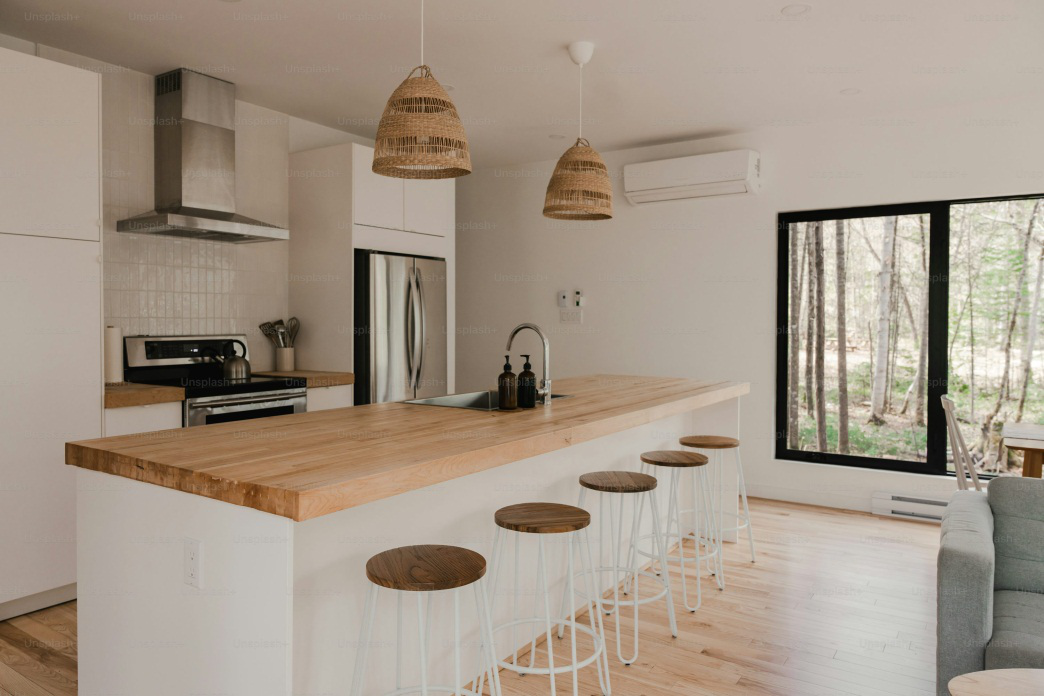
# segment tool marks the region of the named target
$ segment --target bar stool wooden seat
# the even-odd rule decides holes
[[[585,528],[591,523],[591,516],[587,511],[570,505],[551,503],[523,503],[502,508],[496,512],[494,518],[497,525],[501,528],[516,532],[538,534],[552,534],[574,532]]]
[[[366,603],[351,691],[352,696],[361,696],[366,685],[368,652],[371,643],[379,589],[394,590],[397,607],[396,672],[394,689],[382,689],[384,696],[393,696],[410,693],[432,694],[437,693],[477,696],[482,693],[482,687],[475,690],[463,688],[465,681],[461,669],[461,626],[460,593],[464,587],[473,587],[475,607],[479,625],[480,661],[483,681],[490,672],[490,694],[500,696],[500,684],[494,651],[492,626],[487,599],[481,582],[486,573],[486,559],[480,554],[461,547],[441,545],[418,545],[390,549],[371,557],[366,565],[366,574],[371,583]],[[451,591],[454,617],[454,679],[452,685],[429,684],[428,671],[432,595],[442,591]],[[403,636],[403,598],[412,592],[416,597],[417,634],[420,685],[402,687]]]
[[[710,450],[738,448],[740,443],[738,439],[725,436],[707,435],[697,435],[693,436],[686,436],[679,439],[682,446]]]
[[[706,451],[712,453],[712,480],[717,483],[718,491],[717,505],[720,525],[724,524],[723,516],[726,514],[737,522],[734,526],[721,526],[721,533],[738,532],[746,528],[750,550],[751,563],[756,563],[756,554],[744,476],[739,450],[740,440],[731,437],[716,435],[694,435],[680,438],[679,442],[682,446]],[[732,450],[736,469],[737,488],[742,508],[742,514],[723,513],[723,504],[721,497],[723,493],[723,476],[722,471],[724,450]]]
[[[550,676],[550,695],[557,694],[556,675],[568,672],[572,674],[573,695],[579,694],[579,670],[593,663],[596,667],[603,696],[611,696],[609,669],[602,617],[602,601],[591,571],[593,564],[588,535],[592,515],[582,508],[557,503],[535,502],[507,506],[495,512],[494,519],[496,526],[492,558],[492,595],[495,612],[501,571],[505,563],[504,540],[507,533],[514,534],[514,579],[512,591],[511,621],[494,626],[494,645],[504,645],[504,638],[497,642],[499,635],[509,631],[510,646],[513,653],[510,660],[496,660],[498,666],[522,675],[535,674]],[[568,534],[567,547],[566,609],[559,619],[552,616],[545,537]],[[533,594],[533,611],[530,617],[519,617],[520,578],[524,565],[521,560],[520,539],[528,535],[534,535],[537,541],[536,590]],[[588,625],[580,624],[575,610],[576,588],[575,557],[578,553],[580,557],[581,575],[586,583],[586,592],[581,594],[588,613]],[[568,627],[571,640],[571,660],[566,665],[556,661],[553,640],[553,626],[558,628],[561,635]],[[517,631],[521,626],[538,627],[525,641],[530,647],[529,666],[524,666],[518,662],[519,645]],[[546,634],[547,667],[536,667],[536,641],[541,633]],[[583,658],[578,658],[577,632],[587,635],[593,643],[593,650]],[[481,694],[483,682],[480,678],[478,690]]]
[[[697,467],[706,465],[709,460],[707,456],[701,454],[686,451],[666,450],[652,451],[641,454],[640,458],[643,463],[655,466],[660,466],[678,468],[682,468]]]
[[[655,477],[640,473],[623,471],[601,471],[584,474],[579,477],[579,482],[582,487],[593,491],[611,493],[642,493],[656,489],[657,483]]]
[[[610,574],[613,591],[612,599],[601,600],[607,615],[617,614],[615,625],[618,659],[626,666],[635,663],[639,654],[639,606],[666,599],[671,636],[677,638],[677,628],[668,573],[657,574],[650,569],[644,570],[639,567],[637,549],[641,539],[643,512],[647,502],[651,520],[653,549],[662,568],[667,568],[666,543],[660,528],[660,517],[654,492],[658,484],[656,478],[648,474],[624,471],[600,471],[583,474],[579,477],[580,489],[578,507],[583,508],[588,491],[598,492],[599,523],[598,528],[599,565],[595,568],[598,588],[605,589],[604,575]],[[633,612],[632,629],[633,653],[624,657],[620,627],[624,624],[622,607],[631,607]],[[628,500],[631,504],[630,540],[627,548],[623,544],[625,510]],[[642,578],[659,587],[642,598],[640,591]],[[566,597],[563,596],[562,617],[567,615]],[[625,552],[628,557],[626,568],[620,559]],[[605,560],[607,541],[611,558]],[[621,599],[621,585],[628,598]],[[560,626],[558,636],[562,638],[564,629]],[[604,532],[608,520],[609,535]]]
[[[707,562],[711,574],[720,579],[722,557],[720,533],[710,512],[712,503],[706,470],[709,458],[701,453],[684,450],[659,450],[641,453],[642,473],[657,474],[657,470],[667,470],[669,479],[667,526],[663,536],[665,546],[670,546],[672,541],[676,543],[676,555],[667,554],[666,560],[679,565],[683,604],[688,611],[696,612],[702,604],[701,566]],[[632,552],[658,562],[653,534],[647,534],[640,537],[643,544],[648,541],[648,545],[635,545]],[[681,500],[682,474],[687,471],[690,477],[692,492],[692,507],[683,508]],[[687,562],[694,562],[696,571],[696,601],[690,605],[686,567]],[[683,515],[692,513],[693,519],[692,532],[683,531],[681,520]],[[694,547],[694,557],[686,559],[685,542],[692,540]],[[665,564],[660,571],[665,575],[669,573]],[[724,587],[718,579],[719,589]]]

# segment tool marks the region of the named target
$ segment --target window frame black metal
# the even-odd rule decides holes
[[[948,330],[950,208],[954,205],[1013,200],[1044,198],[1044,193],[1025,194],[800,211],[777,212],[777,261],[775,447],[775,459],[912,473],[954,476],[947,468],[947,449],[945,417],[939,398],[947,392],[948,358],[947,352]],[[929,215],[929,337],[927,383],[927,441],[925,462],[793,449],[787,447],[787,416],[789,297],[789,248],[790,226],[797,223],[859,218],[912,215]]]

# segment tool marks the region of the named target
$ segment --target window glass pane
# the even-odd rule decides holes
[[[978,472],[1021,475],[1023,452],[1002,447],[1003,426],[1014,422],[1044,424],[1044,364],[1039,337],[1042,272],[1044,268],[1044,209],[1040,199],[981,202],[951,206],[950,227],[949,332],[948,350],[949,358],[948,392],[955,405],[957,423]],[[953,471],[951,450],[947,467]]]
[[[787,346],[788,376],[786,399],[788,448],[921,462],[926,461],[926,430],[929,222],[929,215],[905,215],[794,223],[790,227]]]

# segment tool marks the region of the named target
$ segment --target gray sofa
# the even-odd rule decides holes
[[[937,576],[937,690],[940,695],[948,696],[947,683],[956,675],[987,669],[1012,668],[1044,668],[1044,480],[1003,476],[990,482],[987,493],[960,490],[952,497],[943,517]]]

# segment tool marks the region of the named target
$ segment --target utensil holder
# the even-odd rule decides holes
[[[295,371],[295,349],[292,347],[277,347],[275,350],[275,362],[277,371]]]

